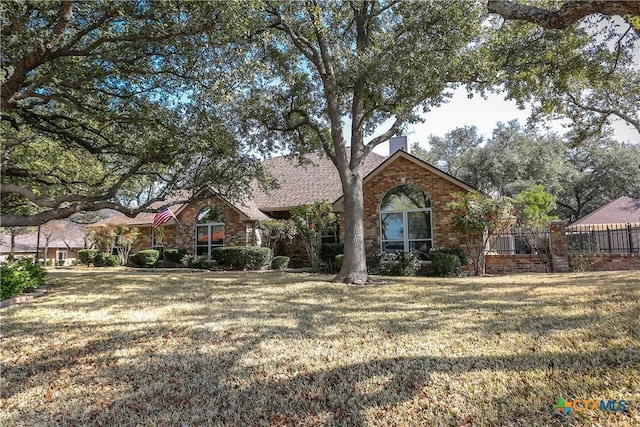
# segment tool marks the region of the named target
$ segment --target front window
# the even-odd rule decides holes
[[[428,197],[424,191],[415,185],[404,184],[391,189],[382,200],[380,211],[381,219],[381,248],[382,252],[405,251],[417,251],[422,259],[427,259],[427,255],[433,244],[432,231],[431,205]]]
[[[204,208],[197,216],[196,231],[196,255],[205,255],[211,258],[212,248],[224,246],[224,215],[216,206]]]
[[[152,243],[151,248],[159,252],[159,260],[163,260],[164,244],[165,231],[164,227],[159,227],[152,230]]]

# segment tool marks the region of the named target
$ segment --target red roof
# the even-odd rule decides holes
[[[571,224],[572,226],[585,225],[614,224],[640,223],[640,200],[633,199],[629,197],[624,196],[606,204],[580,219]]]

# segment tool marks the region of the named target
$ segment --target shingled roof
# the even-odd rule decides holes
[[[265,160],[263,164],[270,173],[277,181],[279,185],[276,189],[265,191],[256,184],[253,188],[253,198],[256,204],[261,210],[266,212],[288,210],[297,206],[311,204],[320,200],[327,200],[332,203],[342,195],[342,188],[340,178],[337,170],[329,158],[320,153],[312,153],[305,156],[308,161],[302,164],[295,158],[283,156]],[[364,169],[364,176],[368,174],[384,161],[386,157],[371,152],[365,160]]]
[[[86,244],[85,237],[85,232],[80,225],[64,220],[51,221],[56,224],[57,228],[47,246],[46,243],[46,231],[42,229],[40,239],[40,250],[44,249],[45,245],[50,249],[84,248]],[[32,232],[15,236],[15,253],[35,253],[38,245],[38,241],[37,230]],[[0,246],[0,252],[8,254],[11,250],[10,236],[8,233],[2,235]]]
[[[630,197],[623,196],[615,200],[606,204],[580,219],[571,224],[573,226],[596,225],[605,224],[615,224],[640,223],[640,200],[630,198]]]

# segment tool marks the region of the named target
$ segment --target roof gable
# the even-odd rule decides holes
[[[450,182],[462,190],[469,191],[478,191],[477,189],[453,176],[416,157],[402,150],[398,150],[394,154],[387,158],[368,174],[367,174],[363,180],[363,185],[367,184],[371,180],[400,158],[406,159],[418,165],[427,171],[436,175]],[[343,202],[343,197],[341,194],[334,202],[334,208],[341,209]]]

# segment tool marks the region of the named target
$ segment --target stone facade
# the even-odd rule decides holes
[[[389,190],[403,184],[413,184],[423,189],[430,199],[432,212],[431,211],[433,241],[433,246],[461,246],[461,237],[452,232],[449,225],[452,218],[452,211],[446,206],[451,200],[450,193],[467,191],[451,181],[429,171],[419,164],[404,157],[399,157],[365,183],[363,188],[364,198],[365,249],[368,256],[380,250],[380,207],[382,200]]]

